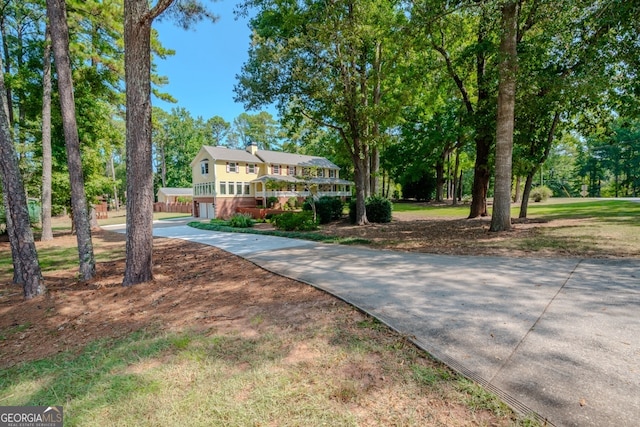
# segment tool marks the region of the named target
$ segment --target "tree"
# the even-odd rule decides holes
[[[264,111],[254,115],[246,113],[242,113],[234,119],[232,128],[228,133],[227,139],[230,146],[240,149],[244,149],[249,143],[253,143],[257,144],[259,149],[266,150],[281,150],[283,134],[277,122],[270,113]]]
[[[331,129],[338,135],[353,163],[356,192],[356,224],[367,224],[365,198],[370,187],[371,148],[376,145],[376,138],[384,129],[377,129],[375,124],[384,124],[386,117],[398,114],[399,109],[384,109],[386,99],[401,94],[386,86],[396,81],[392,77],[394,64],[401,62],[400,31],[406,19],[396,3],[373,0],[342,0],[331,3],[316,1],[294,4],[273,2],[264,0],[247,0],[242,7],[246,13],[251,7],[258,10],[250,25],[254,32],[253,43],[236,88],[237,99],[250,109],[276,103],[280,111],[306,118],[317,126]]]
[[[42,195],[41,199],[42,201],[41,212],[42,224],[41,241],[47,241],[53,240],[53,236],[51,220],[52,212],[52,175],[51,120],[51,94],[52,88],[51,65],[51,48],[50,31],[48,26],[45,32],[45,42],[43,58],[43,85],[42,108]]]
[[[147,0],[124,0],[124,10],[125,79],[126,83],[126,157],[127,179],[127,224],[126,261],[123,285],[128,286],[152,280],[153,227],[153,185],[151,123],[151,90],[150,86],[151,72],[151,23],[171,6],[170,14],[177,16],[181,25],[186,28],[195,21],[206,17],[213,18],[197,0],[158,0],[152,8]]]
[[[206,125],[209,131],[212,141],[212,145],[218,146],[223,144],[223,142],[228,135],[231,129],[230,123],[226,121],[220,116],[215,116],[206,121]]]
[[[22,284],[25,299],[30,299],[45,292],[45,288],[42,279],[41,272],[34,240],[30,225],[27,203],[24,187],[18,165],[17,157],[10,131],[6,88],[4,82],[4,74],[2,70],[2,62],[0,58],[0,179],[6,208],[7,224],[11,241],[14,271],[18,274],[17,282]]]
[[[79,272],[82,280],[90,280],[95,274],[95,260],[91,237],[91,228],[89,218],[89,211],[84,186],[84,181],[74,98],[73,83],[69,53],[69,37],[64,0],[47,0],[47,12],[51,28],[51,36],[54,56],[58,78],[58,86],[65,138],[67,158],[71,188],[72,218],[76,232],[79,256]]]
[[[516,89],[517,47],[518,13],[519,7],[517,1],[509,1],[502,6],[502,33],[500,47],[501,62],[499,66],[498,111],[497,118],[495,184],[494,200],[490,231],[506,231],[511,229],[511,178],[514,124]]]

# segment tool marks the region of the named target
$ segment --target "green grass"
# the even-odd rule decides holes
[[[640,203],[621,200],[592,200],[582,201],[580,198],[570,202],[564,202],[570,199],[564,199],[563,202],[551,203],[530,203],[528,213],[530,217],[541,218],[548,220],[576,218],[585,219],[594,219],[611,223],[640,226]]]
[[[531,201],[528,206],[528,217],[548,220],[576,218],[591,218],[620,223],[627,225],[640,225],[640,204],[623,200],[573,199],[566,199],[550,199],[546,202],[536,203]],[[431,206],[419,203],[394,203],[393,212],[410,212],[422,215],[426,218],[431,217],[466,218],[469,213],[469,206]],[[514,204],[511,211],[512,218],[518,218],[520,206]]]
[[[420,203],[400,202],[401,203],[395,202],[393,206],[392,212],[409,212],[422,214],[426,217],[438,217],[461,218],[466,218],[469,214],[469,205],[451,206],[431,206]]]
[[[366,239],[347,237],[343,237],[329,236],[313,232],[291,232],[275,230],[261,230],[249,228],[237,228],[228,226],[225,221],[213,219],[211,223],[191,222],[188,225],[194,228],[205,230],[216,231],[241,233],[262,235],[266,235],[307,240],[326,243],[334,243],[347,245],[354,244],[367,244],[371,242]]]

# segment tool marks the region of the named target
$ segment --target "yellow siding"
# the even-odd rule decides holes
[[[207,152],[203,149],[201,149],[192,164],[192,180],[193,184],[197,184],[201,183],[212,182],[214,179],[213,168],[213,164],[212,160]],[[208,157],[209,161],[209,173],[206,175],[202,175],[201,170],[201,160]]]

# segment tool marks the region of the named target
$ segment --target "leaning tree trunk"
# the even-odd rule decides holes
[[[13,240],[11,248],[18,253],[13,257],[14,263],[14,271],[18,271],[20,276],[16,282],[22,284],[25,299],[30,299],[45,292],[45,288],[43,283],[34,240],[30,225],[27,202],[23,183],[18,164],[17,154],[10,133],[10,126],[6,96],[6,90],[4,82],[4,74],[1,70],[2,64],[0,59],[0,179],[7,212],[7,226],[11,228],[8,233]]]
[[[54,57],[58,78],[58,89],[60,101],[71,190],[71,200],[79,254],[79,271],[81,280],[89,280],[95,276],[95,261],[92,243],[88,208],[85,191],[80,150],[80,145],[77,127],[70,58],[69,53],[69,37],[64,0],[47,0],[47,10],[50,26]]]
[[[495,186],[493,209],[490,231],[507,231],[511,229],[511,191],[513,138],[514,128],[517,55],[517,27],[518,3],[514,1],[505,4],[502,8],[502,36],[499,50],[502,57],[499,67],[498,108],[496,134]]]
[[[528,204],[533,183],[534,177],[539,169],[537,167],[533,169],[535,170],[530,171],[526,178],[525,184],[522,195],[522,199],[520,207],[519,218],[527,218]]]
[[[41,218],[42,224],[41,241],[48,241],[53,240],[53,236],[51,219],[52,215],[52,158],[51,135],[51,93],[52,89],[51,76],[51,61],[50,57],[51,49],[51,43],[49,26],[47,25],[45,32],[45,40],[43,60],[44,64],[43,68],[42,129],[42,202]]]
[[[126,170],[127,176],[126,213],[127,221],[126,264],[123,285],[128,286],[152,280],[153,225],[153,186],[151,136],[150,59],[150,34],[152,21],[149,17],[149,6],[147,0],[125,0],[125,68],[126,90]]]

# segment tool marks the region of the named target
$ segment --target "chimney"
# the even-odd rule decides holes
[[[258,149],[257,143],[253,142],[249,142],[246,147],[246,151],[255,156]]]

